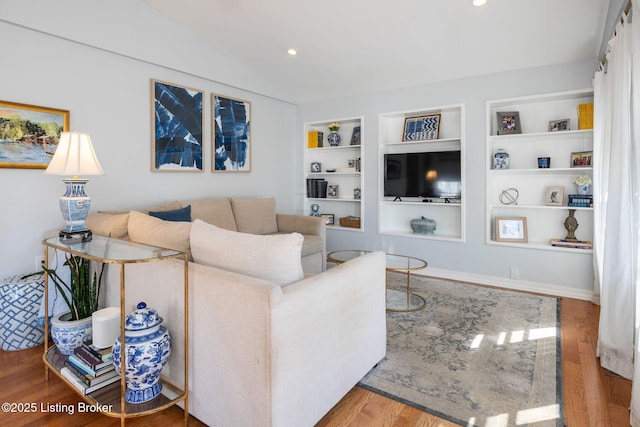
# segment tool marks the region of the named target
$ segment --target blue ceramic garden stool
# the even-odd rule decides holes
[[[24,277],[20,275],[9,277],[0,281],[0,341],[2,350],[9,351],[21,350],[37,346],[44,342],[44,325],[38,325],[38,313],[41,306],[44,293],[44,277],[43,272]]]

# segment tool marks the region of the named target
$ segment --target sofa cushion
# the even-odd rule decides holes
[[[139,211],[147,214],[151,211],[167,211],[182,208],[181,204],[177,201],[173,201],[162,205],[155,206],[151,208],[144,210]]]
[[[233,231],[238,231],[235,222],[230,200],[229,198],[215,198],[213,199],[195,200],[184,202],[180,202],[182,206],[191,205],[191,216],[192,220],[199,219],[207,223],[215,225],[221,228]]]
[[[128,233],[131,240],[135,242],[176,250],[188,253],[190,248],[189,241],[192,222],[175,222],[162,220],[137,211],[131,211],[129,214]]]
[[[304,276],[301,261],[301,251],[304,238],[300,233],[265,235],[260,235],[229,231],[196,219],[193,223],[191,230],[191,249],[193,258],[196,263],[215,267],[282,285],[300,281]]]
[[[161,219],[166,221],[183,222],[191,222],[191,206],[189,205],[182,208],[175,209],[166,211],[149,211],[149,215],[153,217]]]
[[[244,199],[232,198],[231,202],[237,228],[239,232],[264,235],[274,233],[278,231],[276,219],[276,200],[273,198],[256,198]]]
[[[95,234],[110,237],[121,239],[128,239],[128,221],[129,213],[116,214],[112,214],[97,212],[92,212],[87,217],[85,223],[87,227]]]

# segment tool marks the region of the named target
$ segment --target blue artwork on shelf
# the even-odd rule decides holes
[[[439,138],[439,127],[441,114],[437,113],[423,116],[405,118],[404,128],[402,141],[414,141],[433,140]]]
[[[212,94],[213,112],[213,132],[215,137],[214,160],[213,164],[214,172],[251,172],[251,164],[250,125],[251,114],[250,102]]]
[[[152,80],[154,124],[154,135],[152,143],[153,164],[152,171],[203,171],[203,92],[198,90],[174,85],[156,80]]]

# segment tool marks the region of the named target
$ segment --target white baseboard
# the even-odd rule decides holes
[[[516,280],[499,277],[475,274],[455,271],[436,269],[430,267],[423,272],[418,272],[413,274],[428,276],[436,278],[454,280],[492,286],[508,289],[550,295],[556,297],[564,297],[577,299],[591,301],[593,296],[593,291],[566,287],[535,282]]]

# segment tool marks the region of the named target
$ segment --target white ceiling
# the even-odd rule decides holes
[[[193,32],[217,50],[260,72],[271,85],[269,95],[298,103],[411,86],[499,72],[597,58],[610,0],[489,0],[484,7],[473,7],[470,0],[181,0],[145,0],[149,4],[174,21]],[[295,48],[300,52],[296,58],[286,55],[287,48]]]

